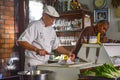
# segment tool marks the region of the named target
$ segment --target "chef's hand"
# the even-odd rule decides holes
[[[38,49],[37,51],[37,55],[44,56],[47,54],[49,54],[46,50],[42,49]]]
[[[75,54],[71,53],[69,53],[69,57],[73,62],[75,58]]]

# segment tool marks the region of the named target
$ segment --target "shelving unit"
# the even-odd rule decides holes
[[[56,19],[56,20],[54,27],[55,31],[56,29],[57,36],[58,36],[60,40],[61,46],[63,46],[67,49],[71,51],[74,47],[75,46],[78,39],[79,34],[80,36],[81,29],[82,31],[85,27],[93,25],[92,24],[92,15],[91,11],[88,10],[84,8],[81,7],[83,6],[80,6],[79,2],[76,0],[74,0],[76,1],[72,0],[70,3],[69,0],[62,1],[60,0],[45,0],[45,2],[46,4],[54,6],[59,13],[60,15],[60,17]],[[77,3],[73,5],[71,5],[73,4],[71,3]],[[74,9],[71,7],[72,6],[74,7]],[[69,10],[68,8],[69,6]]]
[[[82,10],[76,10],[74,11],[68,11],[60,13],[60,17],[57,19],[54,27],[56,31],[58,37],[59,37],[61,44],[61,46],[63,46],[67,49],[71,51],[74,47],[75,46],[78,39],[78,37],[80,34],[81,30],[85,28],[87,26],[91,26],[92,24],[92,13],[90,11]],[[86,20],[87,18],[87,22]]]

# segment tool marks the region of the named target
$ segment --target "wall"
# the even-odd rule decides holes
[[[110,12],[110,29],[108,31],[108,37],[114,39],[120,40],[120,32],[118,30],[118,21],[120,21],[120,17],[116,17],[115,14],[115,8],[114,8],[111,6],[109,0],[108,3],[110,7],[111,11]]]
[[[120,21],[120,17],[116,17],[115,14],[115,8],[113,8],[111,4],[111,0],[107,0],[107,2],[106,9],[107,7],[110,8],[110,27],[107,33],[108,38],[113,39],[120,40],[120,35],[119,37],[120,33],[118,30],[118,21]],[[89,9],[92,11],[94,11],[93,0],[77,0],[80,2],[88,5]]]
[[[14,0],[0,0],[0,58],[6,58],[10,57],[10,55],[12,52],[12,50],[14,46]]]

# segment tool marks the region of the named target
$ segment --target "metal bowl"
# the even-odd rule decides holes
[[[18,74],[20,78],[20,80],[56,80],[54,79],[55,73],[55,72],[47,70],[36,70],[34,71],[24,71],[18,72]]]

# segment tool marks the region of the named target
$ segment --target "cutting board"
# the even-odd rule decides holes
[[[42,66],[55,67],[80,67],[90,65],[93,63],[91,62],[76,62],[78,63],[70,64],[63,64],[55,63],[45,64],[41,64],[38,66]]]

